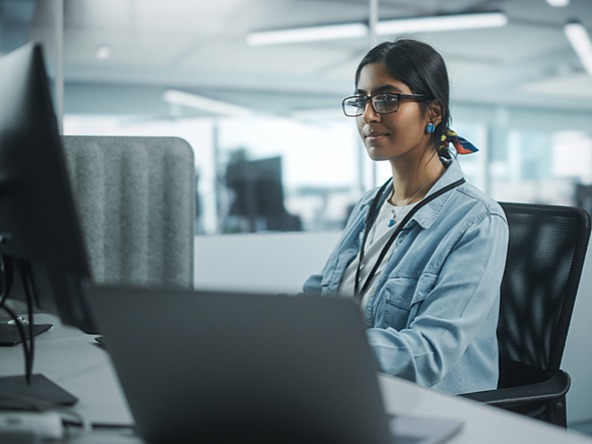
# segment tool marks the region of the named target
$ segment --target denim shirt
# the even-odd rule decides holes
[[[369,290],[368,302],[363,315],[368,328],[368,339],[376,357],[379,371],[407,379],[444,392],[456,394],[497,388],[498,378],[498,350],[496,334],[499,308],[500,286],[505,264],[509,232],[505,215],[499,204],[466,182],[433,200],[418,210],[401,231],[386,257],[385,269]],[[376,188],[364,195],[353,210],[343,233],[321,274],[311,276],[304,285],[304,293],[335,297],[346,268],[359,252],[369,208],[376,194]],[[428,195],[463,177],[458,160],[453,160]],[[391,194],[385,191],[380,204]]]

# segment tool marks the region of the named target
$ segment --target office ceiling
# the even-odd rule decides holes
[[[192,115],[195,111],[171,107],[162,100],[162,92],[170,87],[226,101],[265,113],[287,115],[316,108],[339,110],[339,99],[352,91],[355,66],[370,45],[368,37],[321,42],[254,47],[245,43],[249,31],[355,21],[368,22],[369,0],[64,0],[64,67],[66,86],[66,113],[115,113],[174,117]],[[458,103],[508,105],[566,110],[592,110],[592,76],[588,75],[561,29],[565,22],[576,19],[583,23],[592,35],[592,0],[571,0],[567,7],[553,8],[544,0],[378,0],[378,11],[380,19],[473,11],[502,10],[509,16],[509,24],[502,28],[413,34],[437,47],[447,60],[451,75],[453,100]],[[50,8],[58,2],[42,0],[0,0],[0,51],[6,52],[21,41],[44,40],[50,70],[56,54],[55,16]],[[108,46],[111,56],[103,59],[96,58],[97,47]],[[376,42],[393,39],[393,35],[378,37]]]

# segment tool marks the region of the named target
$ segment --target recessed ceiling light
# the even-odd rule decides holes
[[[101,45],[96,49],[95,54],[96,58],[102,60],[104,60],[110,58],[112,53],[111,48],[110,46],[105,45]]]

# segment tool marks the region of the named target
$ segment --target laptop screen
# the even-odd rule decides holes
[[[374,444],[392,443],[392,439],[378,384],[376,366],[366,338],[366,330],[359,307],[352,300],[303,296],[296,297],[202,291],[166,290],[96,286],[88,290],[89,301],[133,415],[139,434],[146,440],[157,442],[243,442],[248,438],[249,442],[363,443]]]

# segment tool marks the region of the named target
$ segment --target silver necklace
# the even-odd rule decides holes
[[[391,211],[391,216],[387,221],[387,227],[391,228],[392,227],[396,224],[397,221],[396,216],[395,208],[392,208]]]
[[[392,227],[397,223],[397,219],[396,210],[397,206],[394,206],[391,210],[391,216],[387,221],[387,227],[391,228]],[[415,192],[413,196],[405,201],[405,205],[400,206],[400,207],[404,207],[405,206],[410,202],[430,183],[431,179],[430,177],[416,192]],[[394,195],[394,191],[393,189],[393,193]]]

